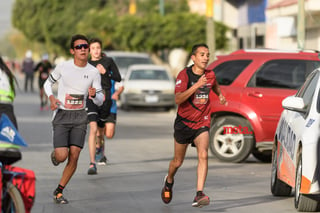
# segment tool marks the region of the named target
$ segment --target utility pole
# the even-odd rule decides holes
[[[164,0],[159,0],[159,11],[161,16],[163,17],[165,14]],[[164,62],[165,61],[167,57],[166,56],[165,51],[163,48],[161,51],[161,58]]]
[[[305,12],[304,1],[306,0],[298,0],[298,23],[297,30],[298,28],[297,37],[298,49],[304,49],[305,47]]]
[[[160,15],[164,16],[165,12],[164,5],[164,0],[159,0],[159,5]]]
[[[214,26],[214,17],[213,13],[214,9],[214,0],[206,0],[206,15],[207,19],[206,28],[206,42],[209,48],[210,54],[209,63],[215,60],[215,45]]]

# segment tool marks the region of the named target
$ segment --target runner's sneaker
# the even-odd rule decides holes
[[[193,207],[200,207],[200,208],[206,205],[209,205],[210,201],[209,197],[204,194],[203,192],[199,192],[195,197],[192,204]]]
[[[106,165],[107,161],[107,160],[106,156],[103,156],[98,162],[97,160],[97,164],[100,165]]]
[[[88,171],[88,175],[93,175],[97,174],[97,169],[95,163],[90,163],[90,165]]]
[[[167,182],[167,174],[164,179],[164,186],[162,190],[161,195],[162,201],[166,204],[170,203],[172,199],[172,190],[173,184],[174,182],[170,184],[170,183]]]
[[[52,164],[55,166],[57,166],[61,163],[57,161],[55,157],[55,152],[54,149],[51,153],[51,158]]]
[[[58,193],[54,192],[54,197],[53,199],[55,203],[60,204],[67,204],[69,203],[67,199],[63,197],[64,196],[60,193]]]

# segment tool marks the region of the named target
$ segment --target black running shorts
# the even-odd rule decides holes
[[[98,122],[100,119],[102,123],[103,121],[103,126],[106,121],[110,113],[110,108],[112,103],[111,99],[107,99],[103,102],[102,106],[99,106],[95,105],[91,99],[87,99],[86,105],[87,109],[88,118],[88,122],[93,122],[91,121]]]
[[[73,145],[78,147],[83,148],[85,140],[86,133],[87,127],[87,114],[85,110],[63,110],[59,109],[56,114],[52,122],[53,128],[53,142],[54,148],[61,147],[69,147]]]
[[[105,123],[112,123],[116,124],[116,122],[117,114],[115,113],[110,113],[106,120],[104,121],[99,120],[97,123],[99,128],[103,128],[105,125]]]
[[[174,124],[174,137],[178,144],[192,144],[194,143],[194,139],[202,133],[206,131],[209,131],[209,128],[206,126],[204,126],[198,129],[192,129],[186,125],[181,121],[177,121],[177,119]]]

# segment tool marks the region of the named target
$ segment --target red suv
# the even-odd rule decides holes
[[[213,97],[211,114],[210,143],[210,150],[219,160],[230,162],[243,162],[251,153],[259,160],[265,162],[271,162],[271,154],[277,122],[283,109],[281,103],[285,97],[295,94],[298,88],[302,85],[309,73],[320,66],[319,52],[295,51],[265,50],[238,50],[228,55],[222,56],[218,56],[216,60],[207,67],[214,71],[222,91],[228,102],[228,106],[220,105],[217,97]]]

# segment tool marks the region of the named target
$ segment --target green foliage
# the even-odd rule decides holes
[[[142,1],[136,0],[137,4],[137,13],[138,15],[155,14],[160,14],[160,0],[140,0]],[[169,14],[174,13],[188,12],[189,10],[188,1],[186,0],[162,0],[164,5],[164,13],[165,15]]]
[[[76,24],[81,20],[88,9],[98,7],[99,1],[81,1],[81,3],[77,0],[70,0],[66,1],[62,0],[15,0],[15,5],[14,3],[12,21],[14,26],[25,34],[26,37],[31,40],[46,43],[48,49],[55,50],[55,47],[62,47],[66,52],[68,51],[70,36],[76,33],[81,33],[76,30]]]
[[[214,25],[215,31],[216,48],[217,49],[225,49],[227,46],[228,38],[227,40],[226,34],[229,29],[227,26],[220,22],[215,22],[215,27]]]
[[[0,56],[3,57],[3,56],[11,58],[16,58],[16,52],[15,52],[13,47],[11,43],[9,41],[9,36],[7,35],[3,37],[0,40]]]
[[[112,48],[113,44],[112,43],[111,35],[115,30],[115,28],[118,24],[118,20],[116,12],[112,8],[106,7],[102,9],[92,9],[85,14],[84,17],[81,22],[78,23],[77,27],[78,31],[83,32],[90,38],[95,37],[97,37],[101,39],[105,48]]]
[[[157,52],[164,49],[183,48],[190,51],[193,44],[201,42],[206,43],[206,17],[188,12],[189,11],[187,0],[163,0],[165,15],[160,15],[159,0],[136,0],[137,4],[137,15],[128,15],[129,0],[96,0],[92,1],[86,0],[82,0],[80,4],[78,0],[15,0],[13,11],[13,25],[18,29],[23,32],[26,37],[31,40],[45,43],[49,52],[58,52],[62,50],[66,53],[69,51],[69,41],[71,36],[76,33],[81,33],[90,37],[98,37],[102,39],[105,48],[138,51]],[[225,48],[227,41],[225,34],[227,29],[222,23],[215,23],[215,27],[216,45],[217,49]]]
[[[164,49],[183,48],[190,50],[195,43],[206,43],[206,18],[202,16],[185,12],[187,13],[178,13],[162,16],[158,14],[149,14],[147,18],[138,16],[126,15],[119,17],[118,23],[115,27],[113,32],[110,31],[113,47],[117,49],[139,51],[156,52]],[[221,49],[225,47],[227,40],[225,36],[227,28],[220,23],[215,23],[215,33],[217,40],[216,44],[217,48]],[[107,23],[112,20],[108,20]]]

